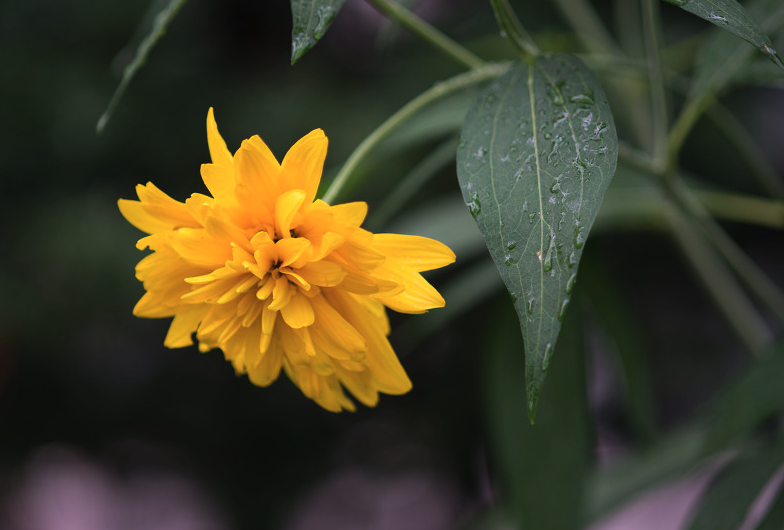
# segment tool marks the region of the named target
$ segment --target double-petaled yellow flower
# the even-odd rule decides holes
[[[450,264],[456,259],[449,247],[428,238],[391,234],[374,234],[361,228],[368,207],[363,201],[332,206],[315,198],[329,141],[319,129],[298,140],[280,164],[258,135],[244,141],[233,157],[219,133],[211,108],[207,120],[207,134],[212,163],[201,166],[201,176],[211,196],[195,193],[183,203],[173,199],[151,184],[137,186],[138,201],[120,199],[119,208],[127,220],[149,235],[139,241],[136,248],[154,251],[139,262],[135,273],[147,291],[134,308],[135,316],[151,318],[174,317],[164,343],[168,348],[191,346],[194,331],[202,352],[219,347],[238,373],[247,373],[254,385],[267,386],[277,378],[282,368],[305,395],[330,411],[355,408],[344,389],[365,405],[375,406],[379,393],[404,394],[412,385],[388,341],[389,326],[384,306],[404,313],[419,313],[445,305],[442,296],[418,273]]]

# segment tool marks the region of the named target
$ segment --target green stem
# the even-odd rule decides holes
[[[642,12],[644,37],[648,69],[651,100],[651,119],[653,130],[652,160],[657,173],[664,172],[667,159],[667,104],[663,71],[660,53],[662,43],[660,14],[658,10],[658,0],[642,0],[643,6]]]
[[[752,224],[778,229],[784,229],[784,202],[758,197],[718,191],[695,190],[694,195],[711,216],[722,219]]]
[[[125,91],[139,69],[145,64],[150,53],[159,40],[163,37],[167,28],[181,8],[185,5],[187,0],[172,0],[155,16],[150,32],[141,42],[132,61],[124,68],[122,78],[103,114],[99,119],[96,126],[96,134],[101,134],[108,123]]]
[[[477,68],[483,65],[485,61],[445,35],[435,28],[399,4],[385,0],[365,0],[378,10],[414,34],[421,38],[458,62],[471,69]]]
[[[504,73],[509,67],[509,63],[488,63],[483,66],[436,84],[431,88],[418,96],[397,111],[361,142],[349,157],[323,196],[324,201],[330,203],[338,196],[343,187],[370,151],[396,129],[421,110],[432,103],[467,87],[488,81]]]
[[[435,175],[450,162],[454,163],[457,140],[456,136],[451,136],[445,141],[428,154],[425,158],[410,171],[407,176],[396,185],[394,189],[375,210],[368,222],[369,226],[381,227],[385,225],[391,217],[395,215],[405,204],[410,199]]]
[[[677,165],[677,161],[678,155],[688,135],[698,119],[714,100],[712,93],[705,92],[699,96],[690,100],[682,110],[669,133],[667,141],[667,149],[668,157],[666,171],[672,171]]]
[[[697,225],[713,246],[752,292],[773,312],[780,321],[784,323],[784,293],[768,277],[744,251],[738,247],[735,243],[707,212],[692,191],[678,179],[673,179],[670,183],[670,188],[678,202],[691,217],[697,221]]]
[[[524,56],[537,56],[540,52],[536,44],[525,29],[507,0],[491,0],[491,4],[501,31],[502,36],[506,37]]]
[[[765,156],[741,123],[721,103],[708,108],[707,115],[733,146],[739,156],[756,178],[763,190],[771,196],[780,199],[784,199],[784,184],[774,168],[770,165]]]
[[[587,0],[553,0],[565,18],[575,31],[587,49],[601,54],[624,55],[622,51],[612,37],[591,5]]]
[[[705,288],[738,336],[753,355],[760,356],[773,339],[773,335],[755,308],[733,276],[699,231],[693,225],[690,218],[683,214],[675,203],[665,201],[665,212],[671,226],[671,232],[684,255],[692,266]]]

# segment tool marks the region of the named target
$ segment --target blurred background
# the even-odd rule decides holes
[[[280,159],[296,140],[318,126],[330,137],[326,180],[368,133],[413,96],[462,69],[384,21],[361,0],[348,0],[324,40],[294,66],[289,65],[291,16],[287,0],[189,1],[129,87],[104,133],[97,136],[95,125],[162,3],[79,0],[3,0],[0,4],[0,184],[5,202],[0,214],[6,233],[0,256],[0,530],[126,530],[365,529],[443,529],[492,525],[512,462],[504,440],[531,440],[511,451],[563,450],[547,479],[574,489],[571,472],[584,477],[687,423],[747,361],[747,355],[664,234],[629,226],[598,229],[587,246],[574,302],[552,369],[539,414],[542,435],[530,434],[521,393],[497,394],[522,385],[522,349],[513,309],[460,196],[453,163],[446,163],[404,207],[384,203],[397,182],[432,152],[455,144],[461,118],[475,93],[460,94],[390,140],[344,199],[370,202],[369,229],[435,236],[456,249],[458,264],[428,277],[445,294],[447,309],[419,317],[392,315],[392,341],[415,386],[403,397],[383,396],[377,408],[335,415],[308,401],[285,377],[263,390],[238,377],[220,353],[162,347],[169,321],[135,319],[130,312],[143,291],[132,272],[142,254],[133,247],[141,234],[119,215],[117,198],[135,198],[134,185],[151,181],[178,201],[203,190],[198,167],[209,160],[204,123],[210,106],[231,151],[252,134],[260,134]],[[512,57],[497,31],[489,3],[482,0],[422,0],[416,12],[487,59]],[[741,90],[727,103],[754,132],[780,175],[784,164],[781,90],[769,87]],[[612,312],[640,350],[644,411],[629,411],[614,338],[603,319]],[[781,285],[784,280],[781,237],[777,229],[729,225],[733,237]],[[551,49],[571,49],[575,43],[555,9],[541,2],[525,16],[526,27]],[[740,161],[730,155],[709,162],[709,175],[746,191]],[[703,26],[669,10],[675,40]],[[722,151],[720,141],[707,137],[685,164],[705,162],[700,150]],[[541,478],[522,464],[534,491]],[[595,2],[608,18],[611,2]]]

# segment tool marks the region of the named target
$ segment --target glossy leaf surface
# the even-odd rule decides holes
[[[773,46],[769,37],[757,23],[748,11],[739,3],[735,0],[664,0],[670,3],[676,5],[687,11],[700,17],[751,43],[783,69],[784,67],[781,58]]]
[[[512,297],[519,319],[525,346],[525,375],[529,416],[533,422],[540,392],[576,278],[577,268],[585,241],[615,169],[617,157],[617,135],[608,103],[595,77],[581,61],[565,54],[552,54],[514,64],[507,73],[498,78],[479,96],[466,116],[457,155],[458,175],[464,199],[486,241],[489,250]]]
[[[291,63],[294,64],[322,38],[343,4],[346,0],[291,0],[291,6],[293,23],[292,34],[292,48]]]
[[[726,32],[716,30],[704,43],[696,64],[693,84],[691,88],[690,97],[695,97],[704,92],[718,93],[734,78],[754,54],[754,49]],[[768,32],[777,32],[784,24],[784,5],[778,0],[757,0],[748,4],[749,12],[756,18],[762,20],[762,29]],[[780,76],[783,71],[771,66],[774,71]]]

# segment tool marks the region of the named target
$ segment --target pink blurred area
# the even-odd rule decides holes
[[[36,451],[19,476],[7,482],[8,490],[0,510],[0,528],[7,530],[230,530],[230,526],[202,488],[188,478],[168,472],[134,469],[121,474],[64,446],[50,445]]]

